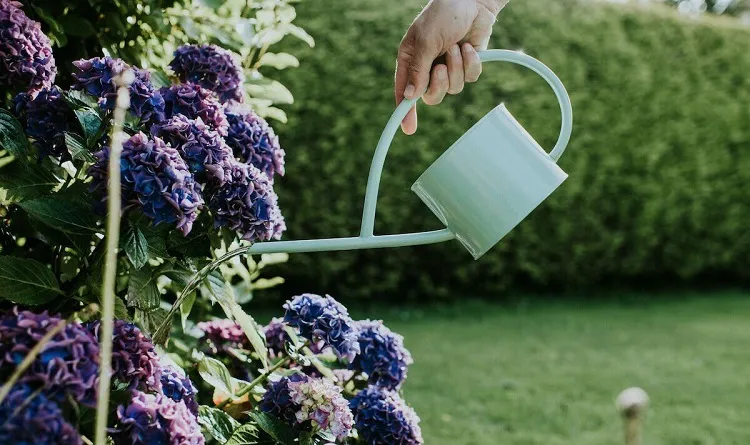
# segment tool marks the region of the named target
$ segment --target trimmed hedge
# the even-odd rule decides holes
[[[750,279],[750,99],[750,31],[720,19],[688,20],[662,9],[643,9],[572,0],[526,0],[513,2],[502,14],[490,47],[522,49],[548,64],[566,84],[574,104],[575,126],[571,143],[560,164],[571,176],[559,190],[487,255],[475,263],[458,243],[399,249],[294,255],[285,271],[285,295],[300,291],[329,292],[342,298],[440,299],[469,294],[497,295],[511,289],[576,289],[652,280],[678,282],[710,276],[736,283]],[[330,0],[300,4],[301,23],[317,40],[314,50],[295,47],[302,67],[283,74],[281,81],[295,93],[297,103],[289,108],[290,122],[280,128],[282,144],[288,152],[287,177],[277,185],[288,226],[287,240],[357,234],[370,159],[381,131],[392,111],[392,76],[398,42],[423,0]],[[388,157],[381,186],[376,234],[440,228],[439,222],[409,189],[421,172],[475,122],[502,100],[544,148],[553,145],[559,130],[559,109],[550,88],[532,72],[511,65],[488,64],[481,80],[437,107],[420,108],[420,129],[415,137],[398,136]]]

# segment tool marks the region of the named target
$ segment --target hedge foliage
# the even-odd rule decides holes
[[[512,289],[554,289],[607,288],[614,282],[638,285],[647,280],[677,282],[710,277],[745,283],[750,277],[750,51],[750,31],[721,19],[688,20],[667,9],[645,9],[578,0],[524,0],[510,3],[500,18],[490,47],[521,49],[545,62],[560,76],[570,92],[576,116],[572,141],[560,164],[571,176],[559,190],[487,255],[475,263],[457,242],[434,246],[353,252],[295,255],[289,263],[285,293],[304,291],[330,292],[342,298],[403,299],[442,299],[460,295],[497,295]],[[280,79],[296,94],[288,125],[279,128],[288,155],[287,178],[278,185],[288,226],[287,240],[357,234],[370,159],[381,131],[393,109],[392,78],[397,45],[423,0],[328,0],[299,5],[300,22],[318,42],[313,51],[297,48],[302,66]],[[550,88],[534,74],[519,67],[497,64],[487,66],[480,81],[438,107],[420,108],[420,130],[415,137],[399,136],[389,154],[381,187],[376,234],[440,228],[439,222],[409,189],[414,179],[468,128],[501,100],[544,147],[552,147],[559,131],[559,109]]]

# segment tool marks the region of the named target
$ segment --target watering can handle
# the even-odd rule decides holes
[[[567,146],[572,132],[572,105],[566,89],[560,80],[549,67],[538,60],[521,52],[506,50],[487,50],[478,52],[482,62],[504,61],[514,63],[528,68],[540,75],[552,88],[559,102],[562,114],[561,131],[555,146],[549,154],[550,158],[557,162]],[[374,223],[378,191],[384,162],[391,143],[397,132],[401,122],[418,99],[404,99],[398,106],[389,120],[381,136],[372,161],[367,184],[360,237],[373,237]]]

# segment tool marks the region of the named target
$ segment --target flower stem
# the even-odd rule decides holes
[[[120,75],[115,81],[118,85],[117,100],[114,112],[108,170],[108,214],[106,228],[106,247],[102,293],[102,309],[100,339],[100,368],[97,398],[95,433],[94,441],[96,445],[106,445],[107,441],[106,437],[109,408],[109,402],[111,378],[111,366],[115,297],[115,292],[121,211],[121,185],[120,160],[124,135],[122,130],[126,113],[129,107],[129,95],[128,86],[133,80],[134,73],[129,70]]]
[[[263,373],[235,394],[234,396],[238,398],[243,396],[249,393],[253,388],[259,384],[263,383],[271,374],[291,361],[291,357],[287,356],[277,362],[269,368]],[[225,400],[218,405],[218,408],[222,409],[226,406],[231,402],[231,397]]]

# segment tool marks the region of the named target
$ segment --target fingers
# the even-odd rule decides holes
[[[411,57],[406,53],[400,51],[396,69],[394,86],[395,84],[395,99],[397,106],[404,98],[404,91],[408,82],[408,63]],[[408,135],[411,135],[415,133],[417,129],[417,116],[416,105],[409,112],[402,122],[401,127],[403,132]]]
[[[412,99],[420,97],[427,89],[433,60],[438,57],[441,51],[438,44],[416,28],[411,28],[401,43],[397,60],[397,68],[395,76],[395,87],[394,92],[397,105],[405,98]],[[417,128],[417,117],[416,106],[412,108],[402,122],[402,130],[407,134],[413,134]]]
[[[458,45],[452,45],[449,49],[446,55],[446,62],[449,81],[448,94],[454,95],[460,93],[464,87],[465,74],[464,63],[461,51]]]
[[[417,109],[415,104],[410,110],[407,115],[402,122],[401,127],[403,132],[407,135],[411,135],[415,133],[417,129]]]
[[[447,65],[439,64],[433,68],[429,85],[429,88],[422,98],[425,104],[430,105],[436,105],[442,102],[443,99],[448,91],[450,84]]]
[[[465,83],[466,82],[472,83],[477,81],[482,71],[482,64],[479,55],[470,43],[464,43],[461,48],[461,56],[463,60],[463,71]]]

